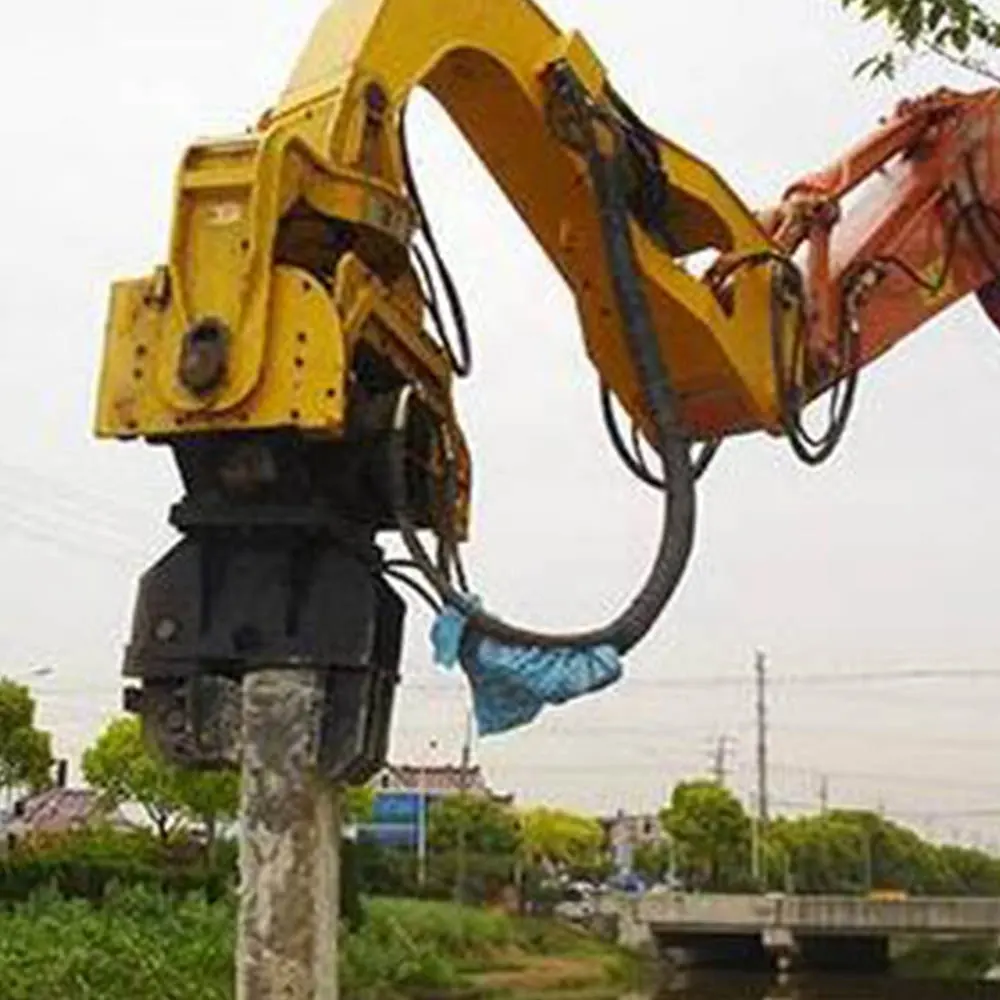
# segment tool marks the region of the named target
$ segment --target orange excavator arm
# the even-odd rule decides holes
[[[975,291],[994,320],[1000,319],[997,294],[1000,256],[1000,91],[990,90],[968,95],[945,91],[901,104],[887,124],[824,170],[791,184],[779,208],[763,215],[764,227],[781,252],[790,256],[806,246],[804,332],[806,365],[815,374],[830,366],[850,374],[881,356],[907,335],[968,294]],[[844,326],[854,327],[849,359],[841,357]],[[822,375],[813,377],[822,386]]]

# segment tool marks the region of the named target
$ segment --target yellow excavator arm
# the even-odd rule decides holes
[[[557,65],[568,67],[597,107],[616,112],[604,68],[579,34],[563,34],[528,0],[428,4],[423,0],[340,0],[323,16],[276,107],[245,137],[200,142],[186,153],[179,175],[169,264],[148,278],[115,286],[97,426],[100,435],[157,437],[284,427],[336,437],[345,433],[352,372],[359,349],[421,388],[443,415],[450,412],[448,359],[424,332],[425,311],[409,248],[421,220],[407,188],[400,124],[411,92],[422,86],[446,109],[517,209],[577,298],[587,350],[601,377],[652,439],[653,431],[625,344],[600,237],[598,214],[583,160],[561,133],[549,72]],[[693,439],[778,424],[768,338],[746,336],[747,322],[770,324],[770,284],[764,270],[745,270],[733,284],[728,310],[684,264],[684,257],[709,247],[739,255],[767,250],[770,245],[754,216],[710,168],[679,147],[647,133],[670,188],[661,224],[670,246],[637,221],[632,230],[637,259],[661,347]],[[214,380],[210,358],[225,356]]]
[[[414,584],[405,571],[419,569],[470,634],[518,649],[627,652],[649,630],[676,588],[691,552],[695,517],[693,445],[756,429],[788,435],[801,458],[817,463],[830,453],[844,429],[858,370],[930,316],[975,289],[1000,317],[1000,189],[997,94],[941,94],[903,106],[889,124],[826,171],[794,186],[778,209],[758,219],[709,166],[646,126],[615,90],[583,37],[562,32],[529,0],[337,0],[320,21],[279,100],[245,136],[198,142],[186,152],[179,174],[169,260],[148,277],[117,283],[112,294],[97,417],[99,435],[168,444],[180,468],[185,494],[171,516],[185,539],[143,578],[125,673],[143,681],[142,711],[174,758],[212,758],[190,712],[191,695],[207,677],[236,679],[266,663],[316,666],[340,677],[335,699],[352,720],[329,753],[339,777],[366,773],[380,760],[399,651],[402,609],[387,580]],[[601,629],[557,637],[507,625],[472,600],[457,552],[469,522],[470,461],[452,400],[453,381],[469,371],[468,327],[412,177],[405,136],[405,108],[417,87],[435,96],[486,165],[575,296],[587,352],[597,371],[612,440],[634,472],[665,493],[663,530],[651,574],[626,609]],[[610,403],[616,398],[664,467],[658,479],[621,437]],[[815,439],[800,420],[803,406],[829,389],[833,415],[828,435]],[[843,197],[880,170],[886,183],[866,213],[843,216]],[[412,558],[408,568],[386,562],[373,544],[378,532],[400,531]],[[700,275],[694,257],[708,250],[715,263]],[[426,551],[420,530],[436,533],[437,554]],[[171,731],[182,692],[187,723]],[[445,334],[448,310],[459,336],[455,347]],[[808,243],[805,274],[794,255]],[[532,348],[509,332],[526,359]]]

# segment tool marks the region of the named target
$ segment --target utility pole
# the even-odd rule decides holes
[[[465,902],[468,870],[467,847],[467,826],[468,818],[465,810],[470,772],[472,749],[472,708],[467,711],[465,734],[461,753],[460,772],[460,808],[457,841],[457,856],[455,893],[456,901],[460,903]]]
[[[768,803],[768,732],[766,690],[766,658],[763,652],[758,651],[755,660],[756,691],[757,741],[757,799],[758,817],[762,829],[767,826],[769,813]]]
[[[758,650],[755,660],[757,740],[757,792],[751,819],[751,864],[753,881],[759,887],[763,882],[762,842],[765,835],[768,817],[767,732],[766,695],[766,660],[764,654]]]
[[[725,734],[718,738],[714,751],[712,761],[712,773],[715,783],[721,787],[725,787],[728,773],[728,757],[732,742],[732,737]]]
[[[873,889],[874,873],[872,836],[871,829],[867,828],[862,831],[862,844],[864,855],[864,885],[865,891],[870,893]]]
[[[762,867],[759,817],[756,809],[752,809],[750,818],[751,828],[751,879],[758,891],[762,891]]]
[[[820,801],[820,811],[821,815],[827,814],[829,807],[829,780],[827,775],[822,775],[820,783],[819,795]]]
[[[428,805],[427,782],[427,764],[422,764],[419,771],[418,828],[418,842],[417,846],[418,856],[418,866],[417,879],[420,889],[425,888],[427,875]],[[436,740],[432,740],[429,744],[429,750],[436,751],[438,745]]]

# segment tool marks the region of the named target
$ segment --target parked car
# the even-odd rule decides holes
[[[596,913],[596,894],[595,887],[585,882],[575,882],[567,885],[564,891],[562,900],[555,906],[554,911],[557,916],[573,922],[582,922],[591,918]]]
[[[639,874],[631,873],[623,873],[610,878],[606,884],[611,891],[624,893],[631,896],[641,895],[647,891],[647,887],[645,882]]]
[[[684,883],[678,877],[669,875],[648,887],[648,892],[653,893],[682,893],[686,891]]]

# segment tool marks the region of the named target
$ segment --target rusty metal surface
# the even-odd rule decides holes
[[[316,769],[324,691],[321,678],[313,671],[270,670],[248,675],[243,686],[243,774],[241,847],[240,856],[241,885],[237,964],[237,1000],[337,1000],[336,960],[340,815],[338,797],[331,785],[317,778]]]

